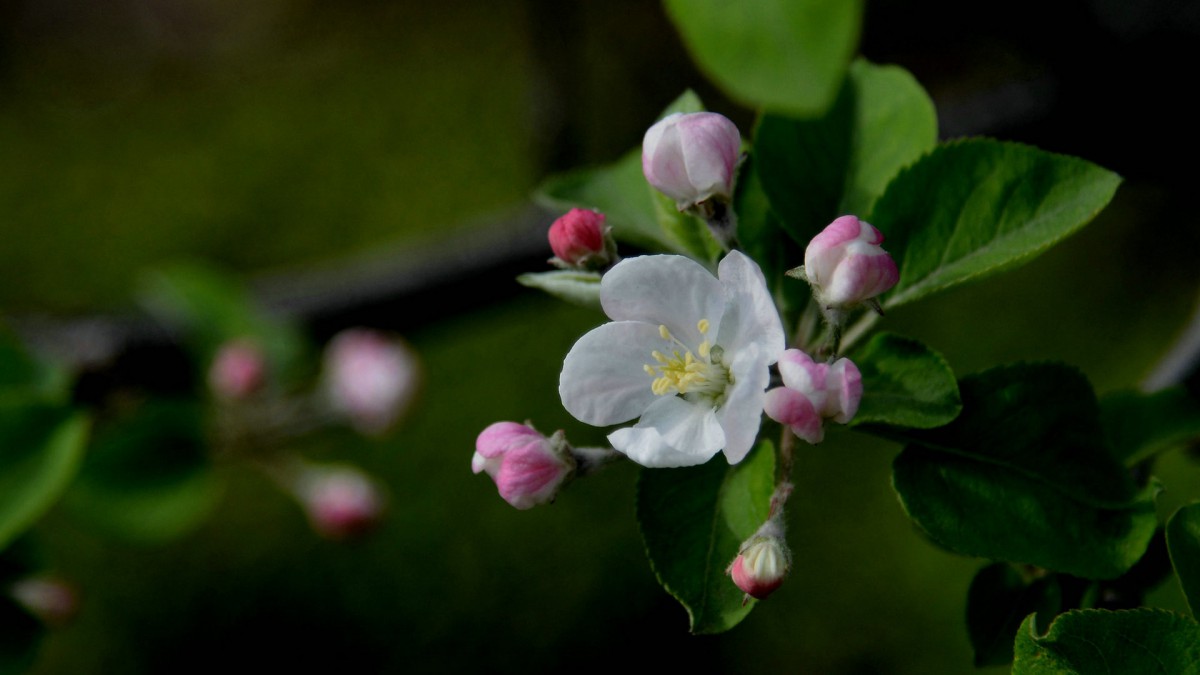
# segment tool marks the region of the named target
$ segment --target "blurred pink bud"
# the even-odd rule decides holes
[[[850,421],[857,412],[862,394],[861,374],[853,362],[843,357],[832,364],[815,363],[806,353],[797,349],[787,349],[780,358],[778,365],[784,386],[767,391],[764,407],[767,416],[779,423],[790,427],[798,437],[815,444],[823,440],[823,420],[828,419],[844,424]]]
[[[242,399],[261,389],[266,379],[266,358],[260,347],[255,342],[245,339],[241,339],[228,342],[221,346],[213,359],[208,372],[208,382],[211,389],[218,397],[229,399]]]
[[[892,288],[900,278],[897,265],[882,247],[883,236],[876,228],[852,215],[837,218],[812,240],[806,249],[804,271],[822,307],[839,309],[853,306],[872,299]]]
[[[391,427],[407,406],[415,392],[419,377],[419,369],[415,355],[399,341],[372,330],[357,328],[343,331],[333,338],[325,350],[326,379],[331,403],[336,410],[346,415],[357,430],[367,434],[379,434]]]
[[[592,269],[598,269],[609,264],[613,257],[606,240],[605,225],[606,218],[601,212],[585,209],[574,208],[553,222],[550,228],[548,237],[550,245],[557,259],[566,267]]]
[[[14,582],[9,589],[10,596],[27,610],[47,625],[53,627],[60,627],[69,623],[77,615],[80,604],[78,594],[73,586],[62,580],[51,577],[28,577]]]
[[[502,498],[516,508],[522,510],[553,501],[563,483],[572,476],[576,468],[576,463],[561,431],[547,438],[531,427],[513,422],[497,422],[486,428],[477,438],[476,451],[472,459],[472,469],[474,473],[486,472],[494,481]]]
[[[715,196],[727,200],[732,197],[735,173],[741,154],[741,136],[733,122],[721,115],[709,112],[677,113],[669,115],[650,127],[644,136],[642,160],[643,171],[648,183],[675,201],[681,211]]]
[[[300,478],[296,487],[296,493],[305,509],[313,529],[324,537],[335,540],[344,540],[364,534],[377,525],[383,514],[385,500],[382,491],[370,477],[362,471],[349,465],[308,467]]]
[[[790,553],[783,539],[781,529],[770,520],[759,532],[743,543],[737,556],[727,569],[733,581],[747,596],[759,599],[764,599],[781,586],[790,568]]]

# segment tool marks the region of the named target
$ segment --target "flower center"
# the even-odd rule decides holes
[[[660,336],[671,343],[673,347],[668,355],[655,349],[651,355],[656,363],[643,365],[645,372],[655,378],[651,384],[652,392],[657,395],[684,395],[690,399],[700,397],[708,399],[718,406],[730,381],[728,370],[721,361],[721,347],[712,345],[706,337],[697,348],[695,353],[672,335],[665,325],[659,325]],[[701,319],[696,326],[702,335],[706,335],[709,329],[708,319]]]

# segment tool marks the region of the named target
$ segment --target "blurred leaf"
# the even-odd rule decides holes
[[[732,97],[751,107],[803,115],[817,114],[826,109],[841,83],[846,67],[857,47],[862,15],[862,3],[858,0],[746,0],[734,3],[717,0],[667,0],[666,7],[690,52],[703,71]]]
[[[100,427],[78,479],[64,502],[75,517],[109,534],[135,543],[158,544],[188,533],[205,519],[220,497],[220,487],[207,456],[199,405],[189,401],[152,400],[144,403],[122,417]]]
[[[62,403],[68,402],[71,391],[71,379],[66,369],[40,362],[29,355],[17,338],[6,331],[0,330],[0,398],[14,396],[19,398],[31,395],[44,400]]]
[[[1129,391],[1114,392],[1104,397],[1100,402],[1105,431],[1111,448],[1119,460],[1130,466],[1160,452],[1200,436],[1200,402],[1190,396],[1180,386],[1151,394]]]
[[[1200,612],[1200,501],[1180,508],[1171,517],[1166,526],[1167,543],[1172,563],[1194,617]]]
[[[896,66],[878,66],[861,59],[853,64],[832,108],[819,118],[802,120],[767,114],[761,117],[755,135],[755,151],[761,164],[763,186],[788,233],[803,247],[838,215],[854,214],[866,219],[873,205],[900,170],[934,147],[938,138],[935,108],[925,91],[907,71]]]
[[[143,281],[141,299],[144,306],[161,321],[181,331],[198,358],[206,365],[222,345],[232,340],[249,339],[264,350],[274,376],[298,377],[306,345],[303,337],[296,327],[268,316],[256,307],[246,289],[234,279],[210,268],[191,264],[178,264],[148,273]]]
[[[764,441],[740,464],[730,467],[720,456],[701,466],[672,469],[642,469],[638,487],[637,513],[648,556],[660,583],[685,606],[694,633],[718,633],[728,630],[744,619],[753,607],[753,601],[743,606],[743,593],[724,571],[736,556],[741,543],[755,532],[767,518],[770,497],[773,491],[775,466],[773,445]]]
[[[14,538],[30,526],[55,503],[77,472],[84,450],[89,423],[86,416],[66,407],[37,402],[17,401],[2,401],[0,405],[0,550],[4,549]]]
[[[1047,623],[1062,610],[1061,592],[1056,578],[1052,575],[1029,579],[1012,566],[1004,563],[993,563],[982,568],[972,580],[967,599],[967,627],[974,654],[974,666],[979,667],[1008,664],[1012,661],[1014,638],[1024,617],[1037,611],[1041,623]]]
[[[617,239],[648,250],[678,253],[707,262],[715,259],[719,248],[703,221],[678,211],[673,201],[650,186],[642,173],[641,150],[639,146],[612,164],[601,167],[577,170],[550,177],[540,185],[535,194],[535,200],[549,209],[564,211],[574,207],[593,209],[603,212]],[[668,106],[660,117],[679,112],[699,112],[704,110],[702,101],[689,89]]]
[[[862,375],[863,393],[859,408],[852,424],[876,423],[915,428],[930,428],[947,424],[957,416],[963,407],[953,371],[942,356],[918,341],[889,333],[876,334],[853,358]]]
[[[938,429],[906,431],[902,437],[911,442],[894,461],[893,484],[908,514],[936,542],[952,551],[1009,562],[1026,563],[1091,579],[1109,579],[1124,573],[1141,557],[1156,528],[1154,498],[1159,489],[1156,483],[1139,493],[1125,468],[1105,449],[1095,398],[1085,377],[1073,368],[1055,364],[1024,364],[997,368],[960,380],[963,411],[952,423]]]
[[[527,287],[539,289],[557,298],[582,306],[600,310],[600,288],[601,274],[594,272],[567,270],[558,270],[539,273],[528,273],[517,276],[517,281]]]
[[[1039,637],[1033,614],[1027,617],[1016,634],[1013,675],[1093,675],[1097,673],[1128,675],[1183,675],[1197,672],[1200,665],[1200,625],[1180,615],[1157,609],[1138,609],[1121,611],[1079,610],[1066,613],[1057,618],[1044,636]]]
[[[1121,177],[1084,160],[1045,152],[1029,146],[986,139],[969,139],[943,144],[898,175],[875,205],[870,220],[887,237],[887,247],[900,267],[900,281],[887,296],[885,307],[896,307],[961,283],[1023,264],[1088,223],[1111,200]]]

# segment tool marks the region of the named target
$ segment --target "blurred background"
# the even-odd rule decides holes
[[[55,510],[34,529],[54,570],[81,589],[81,613],[44,641],[33,673],[180,673],[266,669],[303,672],[601,672],[640,663],[706,672],[969,673],[971,654],[963,622],[967,586],[984,561],[947,554],[921,539],[900,508],[888,482],[895,445],[836,432],[797,458],[790,536],[796,564],[788,582],[735,630],[719,636],[688,636],[686,612],[654,581],[634,519],[635,466],[619,465],[571,486],[554,505],[520,513],[498,499],[492,482],[469,471],[475,435],[492,421],[532,419],[543,432],[562,427],[578,446],[604,440],[561,410],[555,388],[562,358],[577,337],[604,317],[554,301],[511,281],[516,272],[546,270],[545,229],[555,215],[531,207],[530,191],[551,172],[611,161],[634,146],[664,106],[689,87],[751,135],[753,114],[728,101],[697,72],[657,2],[464,1],[449,3],[184,0],[5,0],[0,18],[0,310],[34,350],[70,359],[85,370],[81,398],[122,387],[179,392],[196,384],[179,351],[136,316],[136,299],[143,270],[183,258],[224,267],[251,286],[266,308],[300,320],[317,342],[352,324],[402,332],[421,359],[425,381],[402,427],[382,440],[332,430],[289,448],[314,459],[360,463],[388,487],[388,517],[370,537],[335,543],[313,535],[299,507],[252,466],[217,463],[227,486],[215,512],[198,530],[165,546],[141,547],[100,536]],[[868,1],[861,54],[911,69],[937,103],[943,138],[982,133],[1086,158],[1126,177],[1112,205],[1087,229],[1026,267],[888,315],[884,327],[919,338],[943,353],[960,376],[1002,361],[1060,359],[1080,366],[1101,393],[1138,384],[1177,337],[1197,300],[1195,182],[1195,114],[1177,101],[1197,66],[1200,2],[1085,0],[980,4]],[[1163,514],[1200,492],[1198,465],[1175,452],[1159,462]],[[1154,605],[1184,609],[1173,580],[1150,597]]]

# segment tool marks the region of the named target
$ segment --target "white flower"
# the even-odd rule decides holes
[[[641,418],[634,426],[617,430],[607,437],[614,448],[643,466],[672,467],[702,464],[722,449],[731,465],[742,460],[751,449],[759,429],[770,367],[785,349],[782,324],[757,264],[736,250],[721,260],[717,279],[701,265],[685,257],[665,255],[635,257],[618,263],[603,278],[600,292],[603,309],[613,321],[591,331],[578,340],[565,358],[558,389],[565,409],[579,420],[597,427]]]

